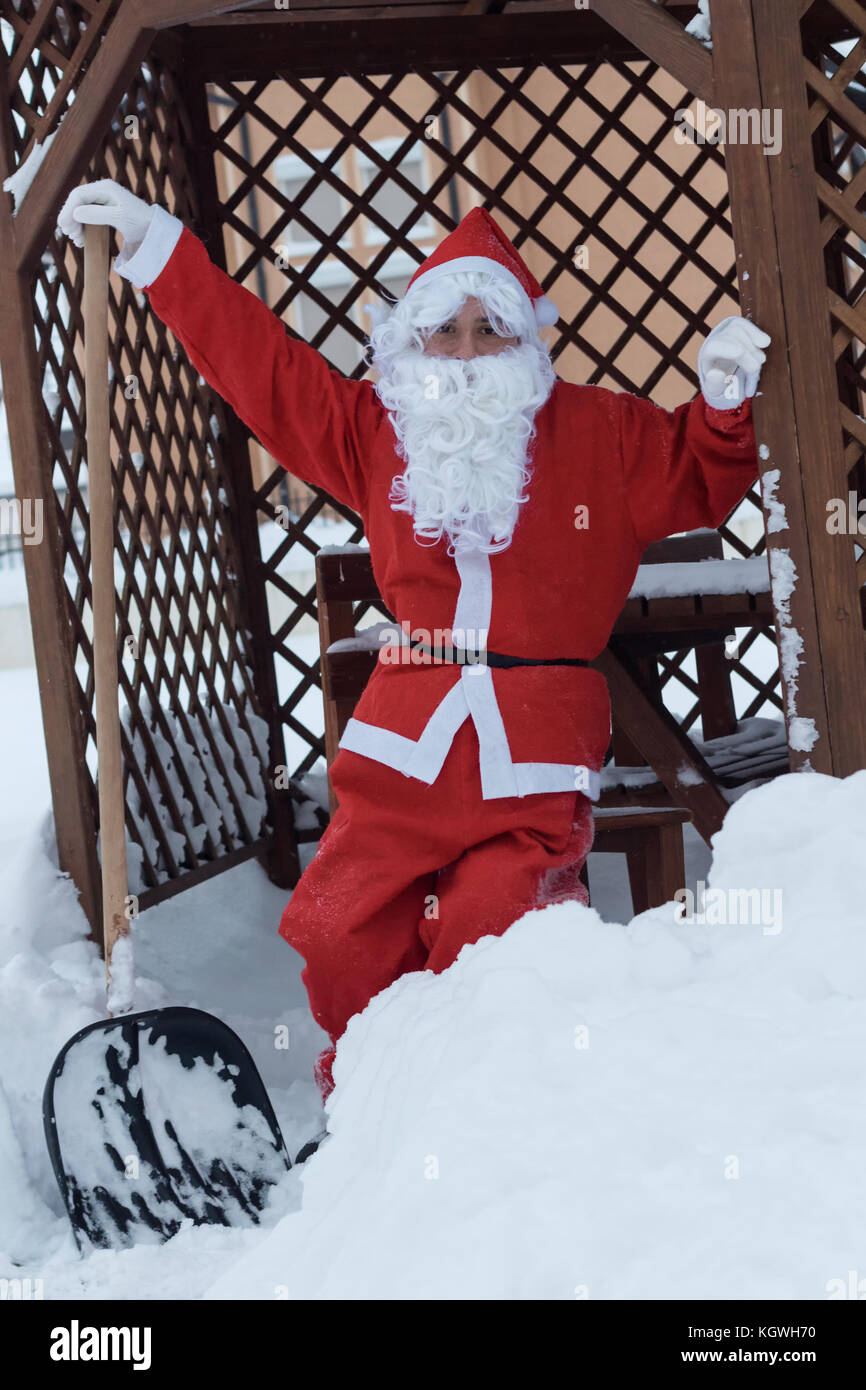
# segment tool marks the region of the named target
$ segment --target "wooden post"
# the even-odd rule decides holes
[[[111,980],[111,957],[117,939],[130,931],[124,903],[128,890],[125,830],[125,806],[118,698],[116,603],[114,575],[114,513],[110,442],[109,389],[107,337],[108,325],[109,227],[87,226],[85,236],[84,326],[85,332],[86,445],[90,518],[91,598],[93,618],[93,668],[97,736],[103,938],[107,982]],[[123,1011],[131,1007],[131,1000],[123,999]]]
[[[18,245],[10,195],[0,193],[0,355],[17,498],[35,500],[43,509],[43,534],[40,543],[22,546],[60,869],[73,877],[94,939],[98,939],[101,900],[91,777],[86,763],[81,691],[75,673],[60,541],[55,520],[55,503],[39,373],[30,279],[17,271]],[[14,170],[12,129],[3,71],[0,67],[0,181]]]
[[[862,716],[866,686],[866,651],[851,537],[831,535],[826,528],[828,499],[845,495],[845,470],[816,186],[805,93],[798,7],[784,0],[711,0],[710,11],[714,37],[715,101],[720,108],[782,111],[781,152],[766,156],[760,143],[727,143],[726,155],[743,311],[774,337],[754,411],[764,485],[773,480],[775,500],[783,505],[785,526],[773,521],[767,537],[792,765],[844,776],[866,765],[866,719]],[[797,573],[795,587],[788,593],[788,571],[792,561]]]
[[[843,777],[866,766],[866,649],[853,537],[829,533],[827,508],[831,498],[847,497],[847,467],[845,462],[813,152],[805,83],[799,9],[783,0],[752,0],[763,106],[785,111],[781,153],[769,162],[795,410],[800,451],[806,532],[794,542],[808,554],[818,627],[819,648],[808,659],[819,662],[826,695],[832,772]]]

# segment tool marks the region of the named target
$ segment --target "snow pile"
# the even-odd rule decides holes
[[[74,1032],[105,1017],[105,970],[70,881],[57,872],[49,819],[38,836],[24,836],[13,855],[0,860],[0,1278],[40,1279],[43,1298],[193,1298],[201,1295],[215,1274],[261,1240],[266,1228],[227,1229],[207,1227],[182,1230],[169,1244],[79,1257],[50,1164],[43,1131],[42,1092],[56,1056]],[[310,1016],[300,976],[302,962],[283,943],[276,930],[287,894],[270,884],[258,864],[249,863],[148,911],[135,921],[135,1008],[148,1009],[180,1002],[212,1012],[235,1029],[250,1048],[273,1103],[289,1154],[293,1154],[319,1127],[321,1106],[312,1076],[313,1060],[328,1040]],[[268,1225],[299,1200],[299,1173],[292,1171],[272,1196]],[[89,1130],[86,1093],[79,1108],[83,1138]],[[172,1094],[191,1114],[195,1097]],[[197,1100],[214,1106],[202,1091]],[[66,1114],[65,1132],[75,1128]]]
[[[743,797],[729,812],[709,875],[716,911],[679,922],[673,905],[644,914],[628,927],[604,924],[594,911],[570,903],[527,915],[504,935],[466,947],[453,968],[438,977],[421,971],[396,982],[352,1021],[338,1049],[327,1139],[303,1171],[303,1205],[208,1289],[214,1298],[826,1298],[830,1281],[866,1264],[866,1188],[861,1177],[866,1128],[866,955],[859,867],[866,814],[866,771],[842,781],[811,774],[787,775]]]
[[[0,1249],[8,1257],[0,1260],[0,1275],[10,1274],[9,1261],[36,1260],[57,1238],[59,1200],[45,1151],[41,1111],[41,1093],[53,1059],[70,1034],[101,1016],[105,995],[104,968],[95,947],[86,943],[87,925],[70,881],[59,876],[49,857],[50,824],[44,825],[43,834],[18,851],[17,861],[0,866],[0,1165]]]
[[[327,1139],[317,1153],[276,1188],[262,1228],[186,1228],[165,1244],[79,1258],[49,1164],[42,1130],[41,1095],[53,1060],[71,1034],[105,1015],[104,969],[69,880],[58,874],[48,823],[33,831],[48,794],[36,699],[6,673],[0,685],[9,717],[0,723],[4,787],[0,814],[0,1277],[41,1280],[45,1299],[416,1297],[827,1297],[833,1282],[866,1268],[866,1111],[862,1059],[866,1045],[866,966],[860,866],[866,811],[866,771],[844,781],[801,773],[744,794],[716,838],[714,867],[689,861],[710,886],[688,921],[677,921],[674,904],[622,925],[604,923],[595,911],[568,904],[530,914],[504,935],[466,948],[448,973],[405,976],[354,1019],[339,1046]],[[248,1045],[268,1090],[290,1155],[316,1132],[321,1112],[311,1068],[326,1039],[309,1014],[298,958],[276,934],[286,895],[248,862],[134,919],[136,1009],[183,1003],[222,1017]],[[597,855],[589,870],[597,907],[604,903],[604,874],[623,888],[615,855]]]

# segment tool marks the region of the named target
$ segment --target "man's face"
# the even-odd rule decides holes
[[[492,326],[480,301],[476,298],[468,298],[454,317],[431,332],[424,346],[424,353],[429,356],[458,358],[466,360],[476,357],[497,354],[507,348],[519,345],[518,337],[501,337]]]

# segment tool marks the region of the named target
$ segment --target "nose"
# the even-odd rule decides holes
[[[470,360],[475,354],[471,333],[468,332],[460,335],[454,345],[452,356],[462,360]]]

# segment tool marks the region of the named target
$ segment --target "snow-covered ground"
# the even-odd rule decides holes
[[[285,1177],[259,1229],[185,1229],[167,1244],[79,1258],[61,1208],[42,1137],[40,1097],[52,1060],[70,1033],[103,1015],[103,969],[69,882],[57,874],[46,819],[48,784],[32,671],[0,673],[0,1234],[0,1277],[40,1279],[44,1298],[526,1298],[827,1297],[833,1281],[866,1270],[866,1191],[862,1179],[866,1133],[866,952],[859,867],[866,824],[866,771],[844,781],[810,775],[782,778],[737,800],[717,841],[711,872],[702,846],[690,842],[688,882],[709,879],[704,921],[677,923],[673,904],[625,924],[624,879],[616,856],[592,857],[593,910],[567,904],[528,915],[504,936],[466,948],[449,972],[405,976],[353,1020],[338,1050],[327,1140],[311,1160]],[[253,862],[147,912],[136,923],[136,1008],[184,1002],[221,1015],[246,1040],[264,1077],[291,1152],[316,1129],[320,1108],[309,1070],[324,1037],[308,1015],[298,959],[276,934],[285,897]],[[748,925],[711,924],[743,906],[742,889],[766,889]],[[281,1024],[289,1029],[289,1050],[273,1045]]]

